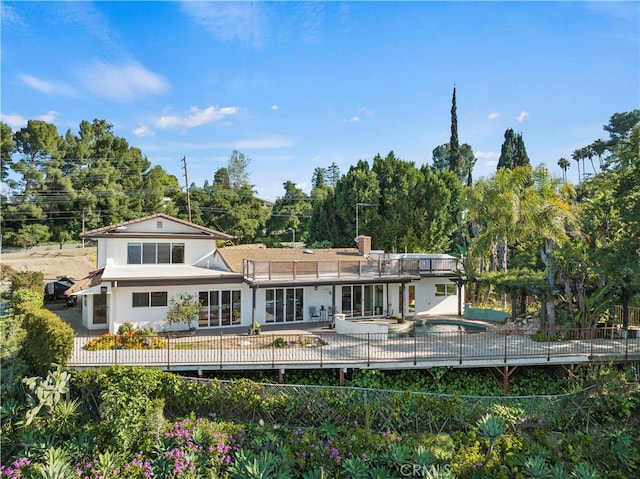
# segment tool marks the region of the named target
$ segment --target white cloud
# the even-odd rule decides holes
[[[237,39],[246,45],[259,46],[263,41],[266,18],[265,7],[259,2],[198,2],[190,1],[181,3],[183,9],[191,19],[195,23],[222,40],[228,41]]]
[[[50,123],[54,122],[59,114],[59,112],[54,111],[50,111],[45,114],[39,116],[35,118]]]
[[[20,115],[12,114],[7,115],[2,113],[1,117],[2,121],[8,125],[14,130],[15,130],[27,125],[27,121],[24,117]]]
[[[155,127],[160,129],[173,128],[182,128],[184,129],[198,127],[206,124],[219,122],[224,119],[237,113],[238,107],[233,106],[229,107],[218,108],[214,106],[210,106],[202,111],[197,107],[192,107],[188,112],[183,115],[168,115],[162,116],[156,120]]]
[[[143,125],[138,128],[134,129],[133,132],[136,137],[147,137],[154,136],[155,132],[152,130],[146,125]]]
[[[367,116],[373,116],[375,112],[374,109],[367,107],[362,107],[358,109],[359,112]]]
[[[271,107],[271,110],[278,110],[278,106],[277,104],[273,104]]]
[[[493,112],[489,114],[487,118],[490,120],[494,120],[499,118],[500,114],[497,112]]]
[[[137,62],[131,62],[120,65],[112,65],[97,61],[80,74],[87,88],[94,93],[104,98],[116,101],[131,101],[141,96],[153,95],[163,93],[168,90],[169,86],[166,80],[161,76],[151,72]]]
[[[350,122],[358,122],[360,121],[360,117],[356,116],[354,116],[350,118],[347,120]]]
[[[499,158],[500,154],[496,152],[484,152],[478,151],[474,153],[476,158],[481,159],[486,159]]]
[[[60,83],[49,82],[35,77],[33,76],[25,74],[21,76],[22,81],[28,86],[41,93],[59,95],[74,95],[75,91],[67,85]]]
[[[9,6],[2,2],[0,5],[0,18],[2,18],[2,24],[4,29],[9,25],[24,25],[25,23],[22,17],[17,13],[13,7]]]
[[[11,127],[14,131],[21,128],[26,126],[29,120],[21,115],[15,114],[8,114],[10,115],[1,114],[0,117],[2,121]],[[28,119],[35,119],[44,121],[50,123],[54,122],[60,112],[50,111],[45,114],[34,117]]]
[[[524,120],[529,114],[530,113],[523,110],[522,110],[519,116],[516,118],[519,123],[522,123]]]

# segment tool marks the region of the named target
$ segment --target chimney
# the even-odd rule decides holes
[[[361,235],[356,238],[359,253],[363,256],[368,256],[371,252],[371,236],[366,236]]]

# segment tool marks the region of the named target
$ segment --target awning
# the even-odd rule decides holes
[[[85,278],[84,278],[76,283],[63,293],[67,296],[85,294],[101,294],[100,287],[102,280],[102,276],[104,268],[90,272]]]

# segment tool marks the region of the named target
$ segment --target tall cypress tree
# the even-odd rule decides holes
[[[452,99],[451,118],[451,130],[449,160],[449,169],[457,175],[459,174],[461,163],[461,156],[458,137],[457,112],[456,99],[456,89],[454,84]]]

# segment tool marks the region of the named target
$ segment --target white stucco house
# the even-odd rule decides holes
[[[81,296],[83,325],[88,329],[116,332],[121,324],[128,322],[139,328],[146,327],[163,330],[170,299],[176,294],[189,293],[198,297],[203,306],[196,328],[216,330],[251,325],[254,321],[264,325],[290,322],[329,321],[335,312],[344,314],[348,320],[393,316],[405,317],[420,314],[460,314],[462,286],[456,284],[458,262],[449,255],[391,254],[371,250],[371,238],[366,236],[356,238],[358,248],[312,250],[299,248],[267,248],[261,245],[217,246],[232,240],[231,236],[163,214],[150,216],[85,232],[83,237],[97,242],[96,269],[66,292]]]

